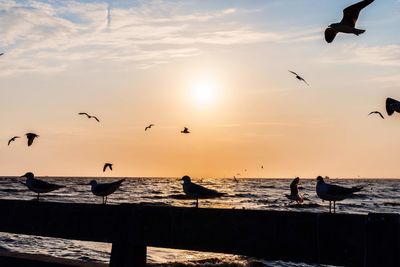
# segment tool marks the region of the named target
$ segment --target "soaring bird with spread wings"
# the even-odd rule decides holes
[[[80,115],[86,115],[88,119],[89,117],[89,119],[94,118],[97,122],[101,122],[100,121],[96,116],[89,115],[89,114],[84,112],[80,112],[80,113],[77,114]]]
[[[360,14],[361,10],[373,2],[375,0],[363,0],[344,9],[343,12],[343,17],[341,22],[331,24],[325,31],[325,40],[329,43],[333,42],[338,32],[342,32],[343,33],[359,35],[365,32],[365,30],[355,28],[356,23]]]

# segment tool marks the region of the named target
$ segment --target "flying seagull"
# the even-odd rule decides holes
[[[39,137],[40,136],[34,133],[28,133],[26,134],[28,141],[28,146],[31,146],[35,138]]]
[[[286,194],[285,196],[290,200],[292,201],[290,202],[296,201],[298,205],[299,204],[303,202],[303,197],[299,195],[298,186],[300,179],[301,178],[297,177],[291,182],[290,187],[290,195]]]
[[[8,143],[8,147],[10,144],[10,143],[14,141],[18,138],[21,138],[19,136],[15,136],[9,140]]]
[[[383,119],[385,119],[383,115],[382,116],[381,112],[377,111],[373,111],[368,114],[369,115],[373,114],[377,114]]]
[[[90,181],[89,185],[91,185],[91,191],[94,195],[103,197],[102,198],[102,204],[106,204],[107,200],[107,196],[115,192],[121,185],[124,180],[125,182],[125,178],[114,182],[108,183],[99,183],[95,180]]]
[[[309,85],[305,79],[300,76],[295,72],[289,70],[290,73],[294,74],[296,78],[300,81],[302,81],[308,85],[309,87]]]
[[[317,179],[316,192],[319,198],[323,200],[329,201],[329,211],[331,214],[331,203],[333,200],[334,214],[336,210],[336,201],[340,201],[345,199],[353,195],[353,193],[360,191],[363,187],[355,187],[349,188],[337,185],[329,184],[325,183],[324,179],[320,176],[318,176]]]
[[[112,172],[112,165],[114,164],[110,163],[105,163],[103,167],[103,172],[105,172],[107,168],[108,167]]]
[[[89,117],[89,119],[94,118],[97,122],[101,122],[100,121],[96,116],[89,115],[89,114],[84,112],[80,112],[80,113],[77,114],[80,115],[86,115],[88,119]]]
[[[31,172],[29,172],[20,177],[25,177],[26,179],[26,183],[20,182],[23,184],[27,186],[29,190],[33,191],[33,192],[37,193],[37,201],[39,201],[40,193],[46,193],[65,187],[60,185],[54,184],[44,181],[34,178],[34,174]]]
[[[344,9],[343,12],[343,17],[341,22],[331,24],[325,31],[325,40],[329,43],[333,42],[338,32],[359,35],[365,32],[365,30],[355,28],[355,26],[361,10],[373,2],[375,0],[363,0]]]
[[[153,126],[155,125],[153,124],[148,125],[146,128],[145,126],[145,131],[147,131],[149,129]]]
[[[400,113],[400,102],[396,100],[391,98],[387,98],[386,101],[386,110],[388,115],[390,116],[395,112],[396,112]]]
[[[0,52],[0,56],[4,55],[4,52],[2,52],[1,54]]]
[[[189,134],[190,132],[188,128],[187,127],[183,127],[185,128],[180,132],[184,134]]]
[[[226,194],[222,193],[221,193],[215,190],[206,188],[200,185],[191,182],[191,178],[188,176],[183,176],[181,180],[183,181],[183,190],[186,195],[192,198],[196,198],[196,208],[198,208],[198,199],[201,198],[213,198],[220,197]]]

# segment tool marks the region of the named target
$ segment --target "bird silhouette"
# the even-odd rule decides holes
[[[289,70],[290,73],[294,74],[296,78],[300,81],[303,81],[305,83],[309,86],[308,82],[303,78],[295,72],[293,71],[291,71]]]
[[[385,119],[383,115],[382,116],[381,112],[377,111],[373,111],[368,114],[369,115],[373,114],[377,114],[383,119]]]
[[[126,180],[125,178],[114,182],[108,183],[99,183],[95,180],[90,181],[89,185],[91,185],[91,191],[94,195],[103,197],[102,198],[102,203],[105,204],[106,204],[107,200],[107,196],[113,193],[121,186],[122,182]]]
[[[10,143],[14,141],[18,138],[21,138],[19,136],[15,136],[11,138],[8,142],[8,147],[10,144]]]
[[[35,138],[39,137],[40,136],[34,133],[27,133],[26,136],[28,140],[28,146],[31,146]]]
[[[112,165],[114,164],[110,163],[105,163],[103,167],[103,172],[105,172],[108,167],[112,172]]]
[[[331,24],[325,31],[325,40],[329,43],[333,42],[338,32],[342,32],[343,33],[359,35],[365,32],[365,30],[355,28],[356,23],[360,14],[361,10],[373,2],[375,0],[364,0],[352,5],[348,7],[343,10],[343,17],[341,22]]]
[[[299,195],[298,186],[300,179],[301,178],[297,177],[291,182],[290,187],[290,191],[291,191],[290,195],[286,195],[286,196],[291,202],[296,201],[298,205],[299,204],[303,202],[303,197]]]
[[[63,186],[59,185],[40,180],[35,178],[33,172],[29,172],[20,177],[25,177],[26,179],[26,183],[20,182],[23,184],[28,187],[28,189],[36,193],[37,193],[37,201],[39,201],[40,195],[40,193],[47,193],[61,188],[65,186]]]
[[[4,55],[4,52],[2,52],[1,54],[0,52],[0,56]]]
[[[264,167],[265,166],[261,165],[261,169],[264,169]]]
[[[363,187],[355,187],[349,188],[337,185],[329,184],[325,183],[324,179],[320,176],[318,176],[317,179],[316,192],[319,198],[323,200],[329,201],[329,211],[331,214],[331,202],[333,201],[334,214],[336,211],[336,201],[340,201],[345,199],[353,195],[353,193],[357,192],[363,189],[361,188]]]
[[[396,100],[391,98],[387,98],[386,101],[386,110],[388,115],[390,116],[395,112],[396,112],[400,113],[400,102]]]
[[[146,131],[155,125],[153,124],[148,125],[146,128],[145,126],[145,131]]]
[[[187,127],[183,127],[185,128],[180,132],[184,134],[189,134],[190,132],[188,128]]]
[[[94,118],[97,122],[101,122],[100,121],[96,116],[89,115],[89,114],[84,112],[80,112],[80,113],[77,114],[80,115],[86,115],[88,119],[89,117],[89,119]]]
[[[183,189],[184,193],[188,196],[196,199],[196,208],[198,208],[198,202],[199,198],[214,198],[223,196],[226,193],[221,193],[215,190],[206,188],[200,185],[191,182],[191,178],[188,176],[183,176],[181,180],[183,181]]]
[[[237,178],[235,177],[237,176],[233,176],[235,182],[238,183],[239,182]]]

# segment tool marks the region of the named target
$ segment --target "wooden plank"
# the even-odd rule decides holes
[[[113,243],[113,262],[119,257],[126,257],[125,261],[143,262],[145,248],[149,246],[234,254],[258,257],[270,260],[282,260],[286,261],[354,266],[365,266],[366,261],[381,262],[381,256],[390,263],[399,263],[399,234],[400,228],[399,215],[394,216],[385,214],[379,215],[378,224],[372,215],[337,214],[276,211],[221,209],[202,209],[161,206],[149,206],[137,204],[103,205],[4,200],[0,200],[0,213],[4,216],[0,222],[0,231],[6,232],[90,241],[97,241]],[[137,252],[136,261],[127,256],[114,256]],[[380,256],[370,256],[379,250]],[[377,250],[373,247],[380,246],[385,249]],[[384,235],[381,235],[381,229],[385,229]]]

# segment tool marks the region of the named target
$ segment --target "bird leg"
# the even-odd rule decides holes
[[[39,193],[37,193],[37,201],[39,201]]]
[[[107,200],[107,195],[105,198],[105,203],[103,204],[106,204]]]
[[[329,213],[331,213],[331,201],[329,201]]]
[[[196,208],[198,208],[198,197],[196,200]]]
[[[105,204],[105,201],[103,200],[105,200],[103,195],[102,197],[102,204]]]
[[[333,201],[334,205],[334,213],[336,213],[336,201]]]

